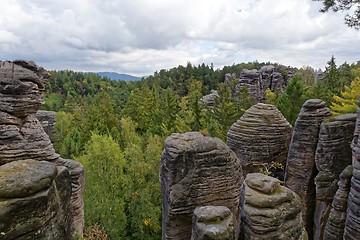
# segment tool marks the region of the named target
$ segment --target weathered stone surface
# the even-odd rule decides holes
[[[219,97],[218,92],[215,90],[211,90],[211,93],[202,97],[201,100],[203,103],[205,107],[213,107],[214,105],[215,98]]]
[[[352,156],[350,144],[352,140],[355,127],[356,118],[356,114],[348,114],[335,117],[331,117],[323,121],[320,127],[319,136],[315,158],[316,167],[319,172],[315,178],[316,192],[316,206],[314,218],[314,238],[319,240],[323,239],[324,228],[325,228],[331,208],[331,204],[338,188],[338,179],[340,174],[348,165],[352,163]]]
[[[245,189],[245,199],[243,208],[243,223],[244,239],[254,240],[273,239],[283,240],[296,239],[303,239],[305,234],[303,224],[301,213],[301,200],[294,192],[287,188],[280,185],[280,181],[278,179],[259,173],[251,173],[246,176],[244,183]]]
[[[39,169],[39,165],[44,165],[43,171],[51,171],[47,174],[43,172],[43,175],[52,175],[55,171],[56,175],[52,180],[50,184],[36,192],[28,192],[28,196],[16,198],[0,198],[0,239],[6,240],[11,239],[18,239],[22,240],[29,239],[74,239],[73,232],[73,219],[70,202],[71,192],[71,184],[68,170],[64,167],[56,167],[54,164],[46,162],[32,161],[29,160],[27,168],[23,169],[24,161],[18,161],[9,163],[17,172],[19,178],[24,179],[29,175],[28,171],[32,165]],[[27,185],[31,184],[33,178],[29,178]],[[0,169],[0,176],[2,176],[4,169]],[[37,178],[35,180],[34,185],[38,184]],[[49,164],[54,166],[50,169]],[[5,171],[9,171],[8,167]]]
[[[78,234],[82,236],[83,222],[83,211],[81,194],[83,187],[79,185],[83,183],[83,169],[80,163],[75,163],[67,164],[57,155],[49,138],[35,114],[43,103],[42,94],[49,75],[46,70],[38,66],[34,62],[20,61],[0,61],[0,165],[8,164],[12,162],[22,160],[25,165],[27,160],[46,161],[59,164],[62,163],[70,169],[71,176],[69,186],[73,186],[73,194],[71,203],[75,206],[68,212],[73,212],[79,216],[76,216],[76,229]],[[34,168],[26,174],[23,174],[24,179],[17,179],[17,173],[8,172],[0,177],[3,183],[2,190],[2,197],[12,198],[23,197],[29,193],[34,193],[48,187],[53,178],[57,174],[47,169],[43,169],[45,165],[43,163],[40,169]],[[41,170],[44,170],[42,175]],[[16,165],[19,167],[23,165]]]
[[[36,112],[36,118],[38,119],[47,135],[51,138],[53,131],[54,133],[55,123],[55,112],[51,111],[39,110],[40,111]]]
[[[315,153],[317,145],[320,126],[323,119],[331,115],[330,110],[325,106],[325,102],[317,99],[310,99],[305,102],[295,124],[289,149],[285,174],[285,186],[291,189],[301,198],[303,219],[307,231],[309,235],[309,239],[313,239],[313,221],[315,206],[315,197],[316,199],[314,179],[317,174],[317,171],[315,165]]]
[[[246,111],[238,121],[231,126],[227,135],[227,144],[236,154],[240,160],[243,169],[244,175],[251,172],[258,172],[260,167],[265,164],[270,164],[274,162],[282,164],[285,166],[288,150],[289,143],[291,138],[292,127],[291,126],[276,107],[268,104],[258,103]]]
[[[289,80],[295,74],[288,69],[283,68],[281,71],[279,67],[268,65],[260,68],[260,70],[252,69],[253,70],[244,69],[238,77],[234,74],[225,74],[225,83],[234,82],[236,83],[236,87],[233,89],[231,88],[233,96],[241,87],[246,87],[249,91],[250,96],[257,102],[260,102],[264,100],[264,93],[267,88],[274,92],[283,92]],[[233,84],[230,84],[230,88]]]
[[[0,111],[6,112],[17,117],[22,118],[35,113],[38,111],[43,103],[42,93],[45,89],[46,82],[49,75],[46,70],[38,66],[34,62],[24,61],[16,61],[12,62],[6,61],[0,61]]]
[[[360,129],[360,108],[358,108],[357,113],[357,117],[353,141],[351,145],[352,149],[353,176],[351,179],[351,184],[349,196],[348,200],[346,220],[345,227],[344,235],[344,239],[349,239],[351,240],[360,239],[360,230],[359,232],[360,226],[360,143],[359,139]],[[359,99],[359,106],[360,104],[360,97]]]
[[[234,240],[235,238],[234,225],[233,220],[233,216],[229,208],[222,206],[204,206],[202,207],[198,207],[194,210],[193,221],[192,235],[191,240]]]
[[[71,201],[72,209],[74,217],[74,222],[75,230],[78,236],[82,236],[84,228],[84,204],[82,194],[84,190],[85,182],[85,174],[84,169],[82,164],[74,160],[66,159],[59,158],[55,163],[60,166],[65,166],[69,171],[71,179],[71,184],[72,188],[71,195]]]
[[[13,162],[0,166],[0,198],[19,198],[28,196],[33,194],[39,191],[49,187],[52,183],[54,179],[57,174],[55,165],[49,162],[43,161],[28,160],[24,160],[20,162]]]
[[[353,171],[353,166],[349,164],[343,171],[340,175],[340,180],[338,183],[339,187],[335,195],[332,203],[332,207],[325,227],[323,239],[330,240],[334,240],[343,239],[344,230],[345,226],[346,215],[347,205],[350,188],[350,184]]]
[[[168,137],[165,142],[164,149],[161,159],[160,173],[162,197],[163,201],[162,235],[163,239],[190,239],[192,231],[192,216],[195,208],[199,206],[225,206],[229,208],[233,215],[234,229],[235,236],[238,236],[240,224],[240,198],[243,180],[241,166],[239,160],[226,144],[217,138],[205,137],[202,134],[195,132],[180,134],[174,133]]]

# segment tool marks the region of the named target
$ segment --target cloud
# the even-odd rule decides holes
[[[331,13],[324,14],[318,13],[322,3],[305,0],[254,0],[199,0],[195,1],[185,0],[131,0],[65,0],[61,1],[43,0],[8,0],[3,2],[0,11],[0,49],[2,58],[11,59],[31,59],[49,69],[69,69],[89,71],[116,71],[140,75],[185,64],[189,61],[195,64],[207,64],[214,63],[215,67],[246,61],[269,61],[296,66],[311,65],[317,68],[326,65],[332,54],[336,57],[339,64],[345,61],[350,62],[359,60],[360,50],[357,46],[360,39],[360,33],[343,25],[343,15]]]

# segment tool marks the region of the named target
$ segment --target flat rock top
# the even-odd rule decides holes
[[[246,178],[245,181],[247,185],[253,189],[266,194],[271,194],[275,192],[280,186],[280,180],[260,173],[249,173]]]
[[[194,210],[194,214],[198,219],[199,222],[209,223],[210,222],[214,222],[225,219],[226,218],[231,215],[231,211],[227,207],[223,206],[201,206],[203,207],[198,207]]]
[[[24,160],[16,161],[0,166],[0,198],[19,198],[28,196],[38,192],[44,189],[49,187],[52,183],[57,174],[57,169],[55,164],[46,161]]]

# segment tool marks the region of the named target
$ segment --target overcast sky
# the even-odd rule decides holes
[[[113,71],[140,76],[150,74],[158,70],[167,69],[190,62],[195,65],[203,63],[210,65],[212,62],[216,68],[235,63],[254,61],[269,61],[297,67],[309,65],[315,68],[323,68],[333,54],[338,65],[346,61],[350,63],[360,60],[360,31],[353,30],[344,25],[343,20],[344,13],[318,13],[322,3],[306,0],[94,0],[0,0],[0,59],[5,60],[24,59],[33,60],[38,64],[50,70],[72,69],[78,71]]]

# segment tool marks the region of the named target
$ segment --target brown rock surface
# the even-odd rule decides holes
[[[301,200],[294,192],[287,188],[280,185],[280,181],[278,179],[259,173],[251,173],[246,176],[244,183],[245,189],[245,199],[243,208],[243,222],[244,240],[259,240],[268,239],[289,240],[294,239],[298,240],[303,239],[305,233],[301,213]]]
[[[202,134],[195,132],[180,134],[172,134],[166,139],[163,153],[161,158],[160,175],[163,204],[162,233],[163,239],[182,239],[186,240],[190,239],[192,232],[192,216],[196,207],[201,206],[225,206],[229,208],[233,215],[235,236],[238,236],[240,224],[240,196],[243,180],[241,166],[239,160],[226,144],[217,138],[205,137]]]
[[[291,126],[276,107],[268,104],[258,103],[246,111],[239,120],[232,125],[229,130],[227,136],[227,144],[236,154],[240,160],[243,169],[244,175],[251,172],[258,172],[260,167],[264,164],[270,164],[274,162],[282,164],[285,166],[289,143],[291,138],[292,127]]]
[[[305,102],[297,119],[295,124],[289,149],[285,174],[285,186],[291,189],[301,198],[303,219],[307,231],[309,235],[309,239],[313,239],[313,221],[315,206],[315,197],[316,199],[314,179],[317,174],[317,171],[315,165],[315,153],[318,142],[318,138],[320,126],[323,119],[331,115],[330,110],[325,106],[325,102],[317,99],[310,99]]]

